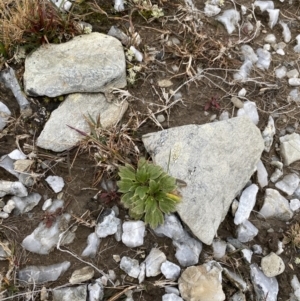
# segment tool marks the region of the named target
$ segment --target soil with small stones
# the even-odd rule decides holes
[[[270,153],[263,153],[262,159],[270,176],[274,170],[270,163],[273,156],[279,156],[278,149],[279,135],[288,125],[296,128],[300,112],[296,104],[287,102],[289,90],[286,79],[280,80],[274,76],[274,68],[280,64],[286,65],[288,69],[298,68],[297,61],[298,56],[293,52],[294,40],[285,47],[286,56],[274,55],[269,71],[265,72],[254,68],[251,73],[252,82],[231,84],[233,71],[241,66],[242,62],[239,50],[238,40],[248,40],[253,36],[243,30],[238,34],[228,35],[223,26],[212,18],[206,18],[201,12],[204,8],[204,1],[196,0],[195,5],[199,11],[194,17],[186,10],[183,2],[175,1],[151,1],[164,9],[165,17],[158,20],[148,21],[136,10],[127,10],[121,13],[114,14],[110,2],[97,0],[98,5],[106,11],[109,17],[95,18],[90,15],[83,20],[92,23],[94,31],[106,33],[113,24],[129,34],[130,27],[141,36],[142,42],[137,48],[145,54],[145,58],[135,83],[127,88],[133,97],[127,114],[121,122],[125,124],[130,115],[135,114],[143,124],[137,129],[136,136],[140,139],[143,134],[181,125],[194,124],[204,124],[211,121],[213,115],[219,116],[226,109],[232,116],[236,116],[236,110],[230,100],[243,86],[247,91],[247,99],[256,102],[259,112],[260,120],[258,127],[263,130],[270,114],[278,113],[275,120],[277,129],[274,143]],[[127,212],[119,202],[119,196],[115,195],[110,199],[95,196],[101,189],[100,185],[93,186],[99,170],[89,153],[79,152],[75,149],[59,154],[39,149],[37,158],[32,170],[40,172],[39,163],[44,160],[49,160],[51,167],[42,178],[38,178],[31,190],[41,194],[44,200],[58,197],[45,182],[45,176],[56,175],[63,177],[65,184],[63,198],[68,205],[66,211],[78,217],[89,209],[91,219],[96,219],[103,209],[115,205],[119,207],[121,220],[128,219]],[[29,213],[21,216],[11,216],[0,225],[0,237],[9,239],[15,250],[15,271],[28,265],[49,265],[67,260],[71,262],[71,267],[57,282],[45,284],[48,289],[67,284],[73,271],[86,265],[67,253],[55,249],[47,256],[33,254],[22,249],[20,245],[25,236],[31,233],[45,217],[41,208],[42,203]],[[0,157],[16,149],[18,140],[24,152],[28,154],[50,113],[59,105],[58,101],[47,102],[43,98],[30,99],[34,114],[26,119],[21,118],[17,104],[11,92],[0,84],[0,98],[12,112],[12,121],[3,132],[0,141]],[[125,287],[137,283],[136,279],[126,276],[113,259],[113,254],[135,258],[141,262],[154,246],[160,248],[171,262],[178,263],[174,255],[175,251],[170,239],[157,237],[148,227],[143,247],[131,249],[111,237],[102,240],[99,251],[95,259],[88,260],[103,271],[114,270],[122,287],[105,289],[105,301]],[[259,230],[259,234],[250,242],[246,244],[249,248],[255,244],[261,245],[265,252],[277,251],[279,242],[292,225],[300,221],[298,212],[288,224],[274,219],[265,220],[259,219],[257,213],[263,204],[264,188],[258,194],[256,205],[249,219]],[[290,282],[293,275],[299,275],[300,269],[295,263],[295,258],[299,256],[299,250],[287,244],[281,256],[285,264],[285,272],[277,277],[279,288],[278,300],[287,300],[292,290]],[[143,284],[143,289],[134,293],[134,300],[152,301],[161,299],[165,289],[156,285],[156,281],[164,278],[160,276],[154,278],[147,278]],[[251,287],[249,265],[244,261],[239,251],[220,260],[223,265],[238,273]],[[299,10],[299,2],[292,4],[275,2],[275,8],[280,8],[282,19],[288,22],[294,39],[299,30],[300,24],[296,17]],[[256,11],[256,19],[261,21],[265,31],[247,43],[255,49],[263,46],[266,33],[275,33],[278,42],[282,40],[281,28],[277,24],[271,32],[268,26],[268,17]],[[94,230],[83,225],[78,225],[75,241],[64,249],[80,255],[87,244],[87,236]],[[236,228],[230,211],[219,228],[217,235],[222,239],[235,236]],[[9,280],[6,285],[9,294],[20,294],[32,290],[33,286],[23,287]],[[173,99],[168,103],[163,93],[169,94],[181,86],[182,100],[172,106]],[[223,288],[227,300],[235,293],[236,289],[223,276]],[[204,246],[198,265],[212,259],[212,247]],[[156,112],[161,110],[166,119],[160,126],[151,119],[149,114],[150,110],[157,116]],[[172,88],[160,88],[157,81],[169,78],[173,83]],[[212,107],[205,112],[204,108],[213,98],[217,99],[220,109]],[[298,172],[300,163],[297,162],[285,169],[285,173]],[[0,179],[15,180],[13,176],[0,168]],[[206,70],[202,79],[190,80],[200,68]],[[8,261],[0,261],[0,272],[4,275],[8,268]],[[17,70],[18,78],[22,81],[23,65],[12,66]],[[251,10],[250,3],[242,1],[235,4],[238,10],[242,4]],[[260,265],[261,255],[253,254],[252,261]],[[228,47],[225,54],[216,60],[222,46]],[[252,288],[246,295],[246,300],[254,300]],[[3,300],[26,300],[21,295]],[[234,7],[232,3],[226,2],[222,10]],[[171,44],[172,38],[178,39],[179,45]],[[195,28],[201,16],[202,26]],[[141,154],[147,155],[140,142]],[[269,182],[268,188],[274,188],[273,184]],[[36,291],[42,286],[35,286]],[[246,20],[244,15],[241,24]],[[254,176],[251,181],[257,182]],[[7,202],[8,197],[2,199]],[[38,293],[35,300],[39,300]]]

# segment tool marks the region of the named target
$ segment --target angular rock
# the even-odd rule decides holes
[[[154,277],[160,274],[161,272],[161,268],[162,264],[166,261],[166,256],[163,252],[156,248],[152,248],[149,254],[146,258],[145,260],[146,270],[146,276],[149,277]]]
[[[95,228],[95,232],[99,238],[104,238],[110,235],[112,235],[116,233],[118,229],[118,225],[120,225],[121,221],[119,218],[115,217],[115,213],[112,209],[107,209],[101,214],[100,219],[97,224]]]
[[[246,298],[243,292],[240,291],[236,293],[231,297],[230,297],[229,301],[246,301]]]
[[[242,279],[240,275],[236,274],[236,273],[231,271],[226,268],[224,268],[223,271],[224,274],[229,281],[236,287],[243,292],[245,292],[248,288],[247,283]]]
[[[250,221],[246,220],[243,223],[238,226],[237,231],[237,237],[240,242],[246,242],[250,241],[258,234],[258,230]]]
[[[7,213],[11,213],[12,211],[15,207],[15,202],[11,199],[10,199],[3,208],[3,211]]]
[[[298,199],[294,199],[290,200],[290,209],[293,211],[297,211],[300,207],[300,200]]]
[[[178,276],[179,278],[180,272],[181,270],[179,266],[167,260],[166,261],[162,263],[161,267],[161,271],[163,275],[164,275],[166,279],[171,280],[177,280]]]
[[[249,101],[245,101],[243,107],[244,108],[239,109],[237,113],[237,116],[242,116],[246,115],[247,116],[252,120],[255,125],[257,125],[259,121],[259,116],[257,110],[256,103],[254,102]]]
[[[256,202],[256,196],[258,191],[258,187],[256,184],[252,184],[243,191],[239,201],[239,205],[237,210],[235,214],[234,222],[237,226],[238,225],[242,223],[249,218],[251,212]]]
[[[71,301],[69,300],[76,301],[86,301],[87,297],[87,285],[79,285],[81,286],[63,288],[59,289],[55,289],[52,291],[53,297],[53,301]]]
[[[251,250],[247,249],[243,249],[242,251],[241,249],[241,252],[243,256],[243,257],[247,263],[251,263],[251,261],[253,253]]]
[[[145,223],[142,221],[128,221],[123,223],[123,228],[122,241],[126,246],[131,248],[136,247],[143,245],[144,241],[145,229]]]
[[[291,219],[293,217],[293,213],[290,208],[289,203],[278,191],[270,188],[268,188],[265,193],[265,197],[263,206],[259,212],[261,214],[257,215],[260,216],[260,215],[264,218],[277,218],[283,221],[287,221]]]
[[[2,102],[0,100],[0,131],[4,129],[10,116],[11,116],[11,112],[7,106]]]
[[[28,266],[22,269],[18,272],[18,279],[27,283],[34,284],[39,284],[51,281],[55,281],[70,267],[71,263],[67,261],[61,263],[47,266]]]
[[[271,176],[270,178],[271,182],[275,183],[275,181],[276,183],[278,179],[283,175],[283,171],[279,170],[281,169],[276,168],[274,172]]]
[[[262,270],[267,277],[274,277],[282,273],[285,269],[285,265],[283,261],[279,256],[272,252],[266,256],[262,258],[261,262],[261,266]]]
[[[137,279],[141,271],[138,260],[129,258],[130,257],[125,256],[123,257],[122,258],[120,264],[120,268],[124,271],[130,276]]]
[[[71,277],[69,280],[70,283],[72,284],[76,284],[87,281],[93,278],[95,272],[93,268],[91,266],[87,266],[80,269],[76,270],[72,273]]]
[[[290,196],[294,193],[298,186],[300,181],[299,176],[294,173],[290,173],[292,174],[287,174],[283,179],[275,184],[275,187],[286,193],[286,194]]]
[[[87,246],[83,251],[81,255],[81,256],[85,257],[89,257],[93,258],[96,256],[101,240],[94,231],[93,233],[92,232],[88,237],[87,242]]]
[[[246,184],[253,173],[264,147],[264,143],[259,130],[246,116],[204,125],[188,125],[149,134],[143,136],[143,141],[146,148],[152,155],[154,162],[169,171],[171,175],[186,182],[187,186],[181,189],[182,200],[176,208],[181,218],[201,241],[210,245],[220,224],[225,217],[232,201],[239,192]]]
[[[96,121],[100,114],[101,125],[105,128],[115,125],[123,115],[128,107],[128,103],[125,101],[120,104],[113,102],[108,102],[103,94],[99,93],[92,94],[90,93],[84,94],[76,93],[68,96],[64,101],[57,109],[53,111],[43,130],[37,140],[37,146],[57,152],[60,152],[68,149],[72,147],[85,137],[74,129],[76,129],[88,135],[90,134],[90,128],[86,119],[90,116]]]
[[[177,295],[173,293],[169,293],[171,294],[166,294],[162,296],[162,301],[185,301],[182,298]]]
[[[214,239],[213,244],[212,242],[213,251],[213,255],[214,259],[220,259],[225,256],[227,244],[225,241],[217,239]]]
[[[53,190],[56,193],[60,192],[63,189],[64,185],[64,181],[62,177],[56,176],[48,176],[45,180]]]
[[[14,195],[18,197],[24,197],[28,195],[28,193],[26,187],[20,182],[14,182],[2,180],[0,180],[0,197],[2,197],[8,194],[10,195]]]
[[[88,301],[100,301],[103,299],[104,295],[104,290],[103,285],[100,278],[98,278],[93,284],[89,284],[88,287],[89,297]]]
[[[71,41],[60,44],[49,44],[41,47],[26,57],[25,63],[24,84],[25,92],[31,96],[42,96],[55,97],[61,95],[79,92],[105,92],[112,88],[122,88],[126,86],[126,68],[125,57],[122,45],[118,40],[113,37],[94,32],[90,34],[75,37]]]
[[[281,137],[280,138],[280,152],[283,159],[285,165],[287,166],[296,161],[300,159],[300,135],[295,133]]]
[[[23,197],[19,197],[15,196],[10,199],[15,203],[15,207],[14,214],[17,215],[22,214],[28,212],[34,208],[38,204],[41,199],[41,195],[37,193],[33,192],[34,193],[31,193],[27,196]]]
[[[196,266],[188,267],[182,274],[178,281],[179,288],[182,298],[186,301],[192,301],[196,300],[207,301],[221,301],[225,300],[225,295],[222,289],[222,281],[221,272],[222,270],[219,265],[213,263],[215,262],[209,262],[200,266]]]
[[[279,288],[278,287],[278,283],[275,277],[268,278],[258,267],[257,264],[251,264],[250,267],[250,272],[251,280],[253,284],[256,295],[256,300],[259,301],[277,301],[277,296]]]
[[[257,165],[257,177],[258,183],[260,187],[261,188],[262,188],[268,185],[268,174],[266,169],[264,165],[260,159]]]

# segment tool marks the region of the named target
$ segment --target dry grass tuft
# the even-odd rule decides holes
[[[294,248],[300,248],[300,224],[298,223],[293,224],[295,225],[291,225],[290,229],[286,232],[286,235],[284,235],[283,243],[286,244],[287,244],[291,243]]]

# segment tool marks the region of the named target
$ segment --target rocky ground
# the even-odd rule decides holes
[[[299,162],[300,158],[299,101],[299,3],[295,1],[257,1],[253,2],[215,1],[134,1],[110,3],[99,1],[77,1],[69,14],[81,21],[83,34],[64,43],[44,46],[27,55],[25,61],[17,51],[12,59],[3,61],[0,77],[0,156],[0,191],[1,203],[0,244],[1,300],[206,300],[268,300],[300,300],[299,268],[300,228],[299,222],[300,192]],[[174,214],[166,215],[164,224],[153,229],[140,220],[134,222],[121,202],[116,182],[118,167],[128,163],[135,165],[140,157],[147,157],[177,179],[178,191],[183,197]]]

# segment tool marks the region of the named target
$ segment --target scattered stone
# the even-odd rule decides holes
[[[291,70],[286,73],[286,76],[289,78],[296,78],[300,75],[299,74],[298,70],[294,69]]]
[[[297,35],[296,38],[297,45],[293,48],[296,53],[300,53],[300,35]]]
[[[139,278],[138,277],[141,271],[140,268],[138,260],[134,259],[129,258],[131,257],[123,256],[120,263],[120,268],[127,274],[131,277],[135,278]]]
[[[257,67],[262,70],[268,70],[272,59],[271,54],[270,52],[264,49],[260,48],[259,47],[256,51],[258,58],[258,60],[256,64]]]
[[[283,163],[277,160],[272,160],[271,163],[271,165],[276,167],[282,171],[283,169]]]
[[[300,86],[300,78],[290,78],[288,81],[289,85],[292,86]]]
[[[53,301],[71,301],[69,300],[76,301],[86,301],[87,297],[87,285],[81,285],[79,286],[71,287],[56,289],[52,290],[53,297]]]
[[[271,218],[278,218],[279,220],[286,221],[290,220],[293,216],[293,213],[290,208],[289,203],[278,191],[270,188],[266,189],[263,207],[261,209],[258,216],[260,216],[266,219]]]
[[[100,278],[97,278],[94,283],[88,285],[88,291],[89,297],[88,301],[100,301],[103,299],[104,295],[104,290],[103,285]]]
[[[285,165],[287,166],[296,161],[300,159],[300,135],[295,133],[281,137],[280,138],[280,152],[283,159]]]
[[[146,276],[149,277],[154,277],[160,274],[161,272],[161,268],[162,264],[166,261],[166,256],[163,252],[156,248],[152,248],[149,254],[146,258],[145,260],[146,268]]]
[[[276,182],[277,182],[279,178],[283,175],[283,171],[277,168],[276,168],[274,173],[272,174],[270,178],[271,182],[275,183]]]
[[[300,203],[299,199],[294,199],[290,200],[290,209],[295,212],[296,211],[300,208]]]
[[[251,46],[245,44],[241,46],[241,50],[243,58],[242,58],[244,61],[247,60],[251,61],[252,63],[253,64],[257,62],[258,60],[258,58]]]
[[[250,266],[250,270],[251,280],[253,284],[256,295],[257,300],[264,301],[262,300],[273,301],[277,301],[278,287],[278,283],[275,277],[268,278],[258,267],[257,264],[251,264]]]
[[[245,101],[244,104],[243,108],[239,109],[237,113],[237,117],[246,115],[247,116],[252,120],[255,125],[257,125],[259,121],[259,117],[256,106],[255,102],[247,101]]]
[[[167,260],[161,264],[161,271],[163,275],[164,275],[166,279],[171,280],[177,280],[180,274],[181,270],[179,266]]]
[[[14,162],[14,170],[18,172],[25,172],[29,170],[31,166],[34,162],[33,160],[25,159],[23,160],[18,160]]]
[[[224,111],[220,114],[219,119],[219,121],[228,120],[230,117],[230,115],[228,111]]]
[[[299,184],[300,180],[298,176],[294,173],[289,173],[291,174],[288,174],[280,181],[275,184],[276,188],[277,188],[284,192],[289,196],[293,194],[297,188]]]
[[[275,69],[275,74],[277,79],[278,78],[280,79],[285,77],[287,72],[287,68],[285,66],[281,66],[281,67]]]
[[[282,21],[281,21],[278,23],[282,26],[283,32],[282,31],[284,41],[285,43],[289,43],[291,39],[291,32],[288,26],[288,24],[287,24]]]
[[[91,130],[85,116],[89,119],[89,115],[95,120],[100,116],[101,123],[102,127],[107,128],[116,124],[124,114],[128,107],[128,103],[125,101],[118,105],[116,102],[108,102],[104,95],[100,93],[88,94],[75,93],[68,96],[64,101],[57,109],[53,111],[43,130],[37,140],[37,146],[57,152],[61,152],[70,148],[77,144],[77,143],[85,137],[79,132],[82,132],[89,136]]]
[[[69,280],[70,283],[73,284],[79,284],[79,283],[87,281],[93,278],[95,272],[93,268],[91,266],[87,266],[80,269],[76,270],[72,273],[71,277]]]
[[[142,62],[143,60],[143,54],[133,46],[129,46],[131,47],[129,48],[131,52],[131,54],[132,52],[134,56],[136,61],[138,62]]]
[[[283,273],[284,269],[285,269],[285,265],[283,261],[279,256],[272,252],[270,254],[262,258],[261,262],[261,266],[262,270],[267,277],[274,277],[282,273]]]
[[[300,96],[299,89],[297,88],[293,89],[292,89],[289,94],[288,99],[289,102],[293,101],[298,102],[300,102]]]
[[[258,183],[260,187],[261,188],[262,188],[268,185],[268,174],[266,169],[264,165],[260,159],[257,165],[257,177]]]
[[[213,255],[214,259],[220,259],[225,256],[226,252],[227,243],[225,241],[218,239],[214,239],[213,244],[212,242],[213,251]]]
[[[262,254],[263,251],[261,246],[256,244],[252,246],[252,251],[253,249],[254,254]]]
[[[234,217],[235,215],[235,214],[238,208],[239,204],[239,202],[235,199],[234,199],[231,205],[231,212]]]
[[[243,259],[244,258],[246,262],[250,264],[251,262],[253,252],[251,250],[247,249],[242,249],[241,251],[243,255]]]
[[[158,81],[158,86],[162,88],[167,88],[172,86],[173,84],[173,82],[167,79],[163,79]]]
[[[221,10],[217,5],[213,5],[208,3],[205,3],[204,12],[204,14],[208,17],[212,17],[218,15],[221,11]]]
[[[271,115],[270,117],[269,115],[268,123],[266,127],[262,133],[262,136],[264,140],[265,148],[264,150],[267,152],[269,152],[271,148],[273,142],[273,138],[276,132],[275,123],[274,125],[274,120]]]
[[[243,223],[238,226],[237,231],[237,237],[240,242],[248,242],[252,240],[258,233],[258,230],[250,221],[246,220]]]
[[[248,60],[246,60],[242,65],[239,70],[238,72],[234,73],[234,80],[243,82],[247,80],[253,66],[252,62]]]
[[[71,263],[67,261],[64,261],[64,262],[47,266],[28,266],[22,269],[18,272],[18,279],[27,283],[28,284],[39,284],[51,281],[55,281],[70,267]]]
[[[77,36],[68,42],[59,44],[50,44],[41,47],[27,56],[25,61],[24,84],[24,88],[26,93],[31,96],[42,96],[55,97],[66,94],[81,92],[103,92],[108,91],[112,88],[122,88],[126,86],[126,68],[125,57],[122,45],[117,39],[97,32],[90,33],[92,34]]]
[[[293,277],[291,281],[291,285],[294,291],[293,295],[294,295],[295,299],[296,298],[295,301],[299,301],[300,299],[300,283],[296,275],[293,275]],[[291,299],[291,301],[294,300],[294,299]]]
[[[172,293],[178,296],[180,295],[178,294],[180,294],[178,289],[174,287],[169,286],[165,286],[165,292],[169,294],[170,293]]]
[[[81,256],[85,257],[89,257],[94,258],[96,255],[98,251],[98,250],[101,240],[94,231],[93,233],[89,234],[88,238],[87,239],[87,245],[83,252],[82,252]]]
[[[115,212],[111,209],[106,209],[101,215],[95,229],[95,232],[99,238],[104,238],[110,235],[112,235],[116,233],[118,229],[118,225],[122,224],[121,223],[121,221],[119,218],[115,217]]]
[[[42,210],[45,211],[51,207],[52,203],[52,199],[50,198],[48,199],[44,202],[44,203],[42,207]]]
[[[255,1],[254,3],[254,7],[259,7],[261,11],[262,12],[267,11],[269,9],[274,9],[274,5],[273,1]]]
[[[56,194],[57,193],[63,190],[64,185],[64,181],[62,177],[56,176],[48,176],[46,179],[46,181]]]
[[[185,301],[182,298],[177,295],[173,293],[169,293],[171,294],[166,294],[162,296],[162,301]]]
[[[113,257],[114,261],[118,263],[119,261],[120,263],[121,257],[120,259],[120,255],[114,254]]]
[[[143,245],[144,241],[145,231],[145,223],[142,221],[127,221],[123,223],[123,227],[122,242],[128,247],[132,248],[137,247]]]
[[[9,152],[8,157],[12,159],[13,160],[23,160],[27,158],[25,154],[18,149],[13,150],[10,154]]]
[[[241,97],[245,97],[247,92],[245,88],[243,88],[238,92],[238,96]]]
[[[28,195],[28,193],[26,187],[20,182],[14,182],[2,180],[0,180],[0,197],[2,197],[6,195],[13,195],[19,197],[24,197]]]
[[[246,298],[243,292],[239,291],[238,292],[234,294],[234,295],[230,297],[229,301],[246,301]]]
[[[248,289],[247,283],[237,274],[233,272],[228,270],[227,268],[223,268],[223,272],[227,279],[236,287],[243,292],[247,291]]]
[[[7,123],[8,120],[11,115],[11,111],[9,109],[4,103],[0,101],[0,131],[1,131],[6,127]]]
[[[19,197],[15,196],[10,199],[14,202],[15,206],[14,214],[17,215],[25,213],[30,211],[37,205],[38,205],[41,199],[41,195],[37,193],[31,192],[33,193],[28,194],[28,196],[23,197]]]
[[[114,37],[121,41],[122,44],[124,45],[128,45],[130,41],[130,38],[121,30],[117,27],[116,26],[112,26],[108,32],[107,35]]]
[[[141,283],[145,280],[146,274],[146,266],[145,262],[142,262],[140,265],[140,273],[138,277],[139,284],[140,283]]]
[[[15,207],[15,202],[11,199],[10,199],[3,208],[2,210],[7,213],[10,214]]]
[[[228,33],[228,34],[232,34],[235,29],[237,25],[240,20],[240,16],[239,12],[234,9],[228,9],[230,10],[225,10],[221,16],[216,17],[216,20],[222,23],[226,29]]]
[[[268,34],[264,39],[265,42],[271,44],[275,44],[276,42],[276,36],[273,34]]]
[[[177,211],[184,222],[201,241],[207,244],[211,244],[221,222],[225,217],[233,199],[246,184],[253,173],[264,147],[264,143],[259,130],[247,117],[240,117],[218,122],[201,125],[188,125],[148,134],[143,136],[143,142],[148,152],[152,154],[154,162],[167,170],[169,165],[169,173],[176,178],[184,178],[188,185],[180,191],[184,201],[178,204]],[[204,161],[197,158],[207,158]],[[222,201],[218,196],[222,194]],[[247,162],[246,167],[243,162]]]
[[[222,289],[221,279],[221,275],[222,269],[218,263],[212,261],[205,264],[199,266],[195,266],[189,267],[182,273],[178,281],[179,288],[182,298],[186,301],[200,300],[203,301],[221,301],[225,300],[225,295]]]
[[[1,210],[0,214],[0,218],[3,219],[7,219],[9,217],[9,213],[6,212],[2,212]]]
[[[158,122],[163,123],[165,120],[165,116],[163,114],[159,114],[159,116],[158,114],[156,118]]]

